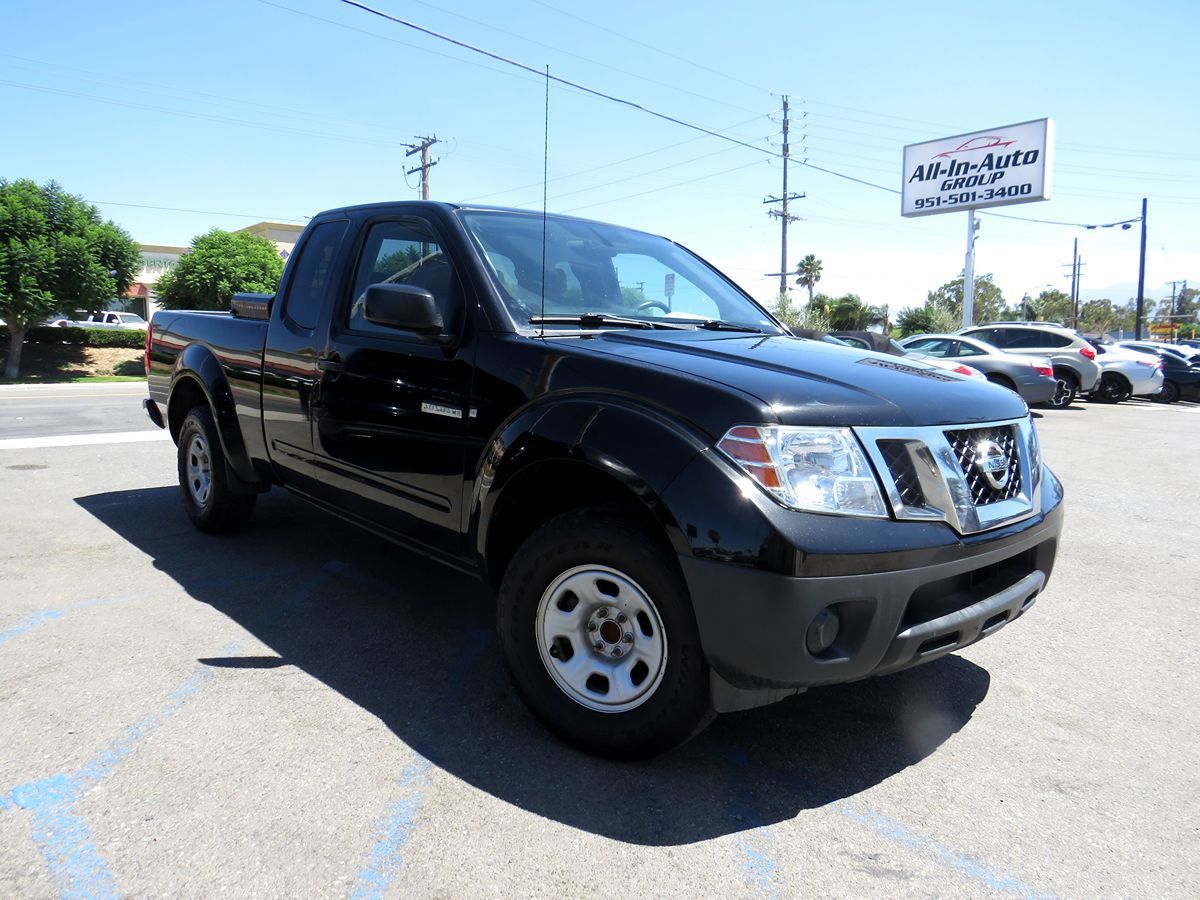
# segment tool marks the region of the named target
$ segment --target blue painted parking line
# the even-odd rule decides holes
[[[351,900],[377,900],[384,897],[402,869],[404,861],[404,850],[414,832],[416,815],[422,805],[424,792],[428,785],[431,763],[417,754],[416,759],[406,767],[397,780],[399,794],[377,826],[372,846],[366,861],[357,874],[356,883],[350,894]]]
[[[0,810],[19,809],[31,815],[31,836],[62,896],[70,898],[111,898],[117,895],[115,881],[108,865],[92,841],[90,829],[77,811],[78,804],[85,794],[101,782],[151,734],[205,687],[215,677],[212,669],[201,667],[174,691],[164,706],[127,728],[123,734],[73,772],[56,774],[20,785],[0,796]],[[224,656],[236,652],[241,645],[233,643],[221,651]]]
[[[21,635],[35,630],[48,623],[61,618],[74,611],[99,606],[117,604],[127,602],[138,598],[133,595],[99,599],[90,599],[66,605],[62,607],[38,611],[30,614],[23,620],[16,625],[0,631],[0,646]]]
[[[907,849],[929,856],[936,862],[957,872],[968,879],[1000,893],[1009,894],[1025,898],[1047,898],[1055,895],[1037,890],[1016,877],[1000,873],[986,864],[953,850],[939,842],[912,830],[900,822],[871,810],[863,810],[848,801],[842,801],[830,807],[847,819],[865,825],[878,834]]]

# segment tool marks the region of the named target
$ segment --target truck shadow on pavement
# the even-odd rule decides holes
[[[628,764],[593,758],[557,741],[534,720],[511,688],[494,633],[494,608],[488,589],[474,580],[404,551],[278,491],[263,497],[247,530],[233,537],[211,537],[194,532],[181,509],[175,486],[98,494],[76,499],[79,505],[140,550],[195,600],[222,612],[278,655],[248,649],[245,656],[201,659],[231,678],[255,679],[258,669],[294,665],[375,716],[409,747],[454,777],[517,807],[585,831],[634,844],[660,846],[687,844],[792,819],[798,812],[852,797],[927,757],[968,722],[990,687],[987,670],[954,655],[897,675],[813,691],[773,706],[719,717],[705,732],[679,750],[648,762]]]

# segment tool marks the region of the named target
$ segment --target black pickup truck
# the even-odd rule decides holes
[[[238,295],[231,313],[157,312],[147,336],[148,414],[176,440],[182,504],[198,529],[219,533],[244,525],[260,492],[282,485],[339,517],[485,580],[497,592],[499,638],[518,691],[551,730],[590,751],[620,757],[652,755],[688,739],[716,712],[749,708],[816,686],[892,672],[950,653],[996,631],[1028,610],[1051,574],[1062,518],[1062,486],[1042,462],[1030,412],[1015,393],[924,364],[796,337],[712,266],[668,239],[593,221],[521,211],[426,202],[399,202],[331,210],[314,218],[293,251],[276,295]]]

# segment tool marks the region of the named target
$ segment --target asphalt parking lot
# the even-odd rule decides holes
[[[591,758],[558,743],[536,724],[510,689],[493,634],[491,600],[480,586],[316,512],[279,490],[263,497],[249,531],[227,539],[195,534],[178,505],[172,444],[158,439],[47,447],[74,404],[112,403],[126,385],[51,404],[48,391],[0,394],[0,896],[89,896],[537,896],[1200,896],[1200,673],[1200,605],[1196,601],[1200,508],[1193,468],[1200,440],[1200,405],[1135,402],[1112,407],[1086,403],[1040,415],[1044,456],[1066,485],[1069,509],[1058,564],[1049,587],[1021,621],[965,651],[900,675],[812,692],[771,707],[723,717],[685,748],[645,764],[618,764]],[[131,395],[85,430],[151,434]]]

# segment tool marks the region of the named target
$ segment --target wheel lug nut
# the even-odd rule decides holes
[[[586,629],[590,632],[594,632],[597,631],[598,627],[597,623],[593,622],[589,622]]]
[[[602,651],[604,648],[604,641],[597,641],[592,645],[596,651]]]
[[[597,611],[597,617],[603,619],[609,617],[609,610],[606,608],[602,608]]]
[[[614,647],[611,652],[613,657],[620,657],[622,654],[620,647]]]
[[[627,616],[623,613],[619,613],[616,617],[616,621],[622,624],[627,621]]]
[[[633,636],[631,632],[626,632],[623,636],[623,642],[627,644],[631,644],[633,640]]]

